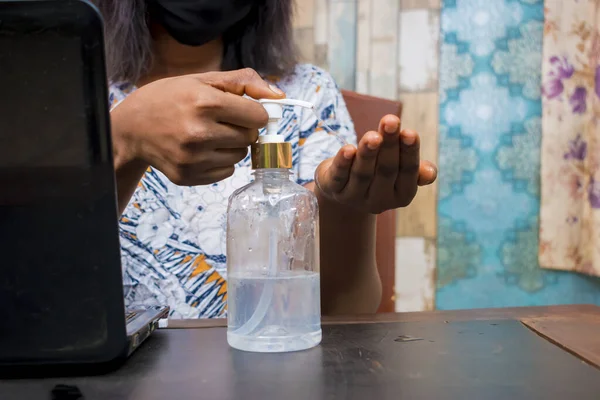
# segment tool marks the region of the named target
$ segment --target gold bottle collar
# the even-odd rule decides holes
[[[277,168],[278,169],[292,169],[292,149],[291,144],[287,142],[275,143],[270,143],[256,143],[251,146],[251,156],[253,169]]]

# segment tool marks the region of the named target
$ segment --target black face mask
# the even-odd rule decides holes
[[[192,46],[199,46],[216,39],[247,16],[251,11],[255,1],[251,0],[147,0],[150,18],[163,26],[172,37],[182,44]]]

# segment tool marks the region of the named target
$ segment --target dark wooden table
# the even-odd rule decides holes
[[[158,331],[120,370],[104,376],[0,382],[0,399],[49,399],[51,390],[58,384],[72,385],[80,389],[86,399],[245,399],[286,399],[532,399],[600,399],[600,306],[559,306],[549,307],[394,314],[329,318],[324,319],[324,338],[321,346],[304,352],[281,354],[258,354],[235,351],[226,345],[224,320],[170,321],[169,329]]]
[[[519,321],[540,336],[582,359],[600,368],[600,307],[593,305],[568,305],[564,306],[532,307],[469,310],[421,312],[415,313],[397,313],[335,317],[325,317],[322,325],[359,324],[403,322],[415,322],[440,321],[449,322],[483,320],[515,320]],[[226,327],[226,319],[213,319],[211,320],[172,320],[169,324],[170,329],[211,328]]]

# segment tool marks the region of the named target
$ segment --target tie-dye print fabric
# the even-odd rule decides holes
[[[600,277],[600,63],[600,2],[596,0],[547,0],[546,5],[546,18],[544,35],[543,86],[542,187],[540,245],[539,256],[541,265],[548,268],[576,271]]]
[[[226,211],[228,198],[237,189],[249,183],[253,179],[249,156],[238,164],[232,177],[209,186],[179,187],[172,183],[158,170],[150,168],[144,176],[120,222],[122,257],[126,304],[131,305],[165,304],[171,306],[173,318],[203,318],[222,317],[226,315],[227,287],[226,258]],[[298,183],[304,184],[312,181],[317,167],[322,161],[335,155],[341,146],[339,139],[326,133],[314,114],[307,110],[286,107],[280,126],[280,132],[293,146],[293,172]],[[356,143],[353,125],[340,92],[329,74],[313,66],[300,64],[292,75],[275,83],[290,97],[308,101],[317,105],[317,114],[348,143]],[[116,105],[132,91],[128,85],[112,85],[110,97],[112,104]]]

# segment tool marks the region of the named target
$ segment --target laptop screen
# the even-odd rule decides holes
[[[3,100],[0,107],[0,168],[11,168],[87,166],[90,160],[83,83],[81,60],[81,40],[76,37],[63,35],[55,30],[46,30],[23,36],[0,30],[0,95]]]
[[[87,360],[124,348],[125,324],[115,188],[110,141],[107,87],[104,61],[101,19],[89,3],[74,0],[40,1],[0,1],[0,166],[0,249],[2,253],[0,284],[0,362]]]

